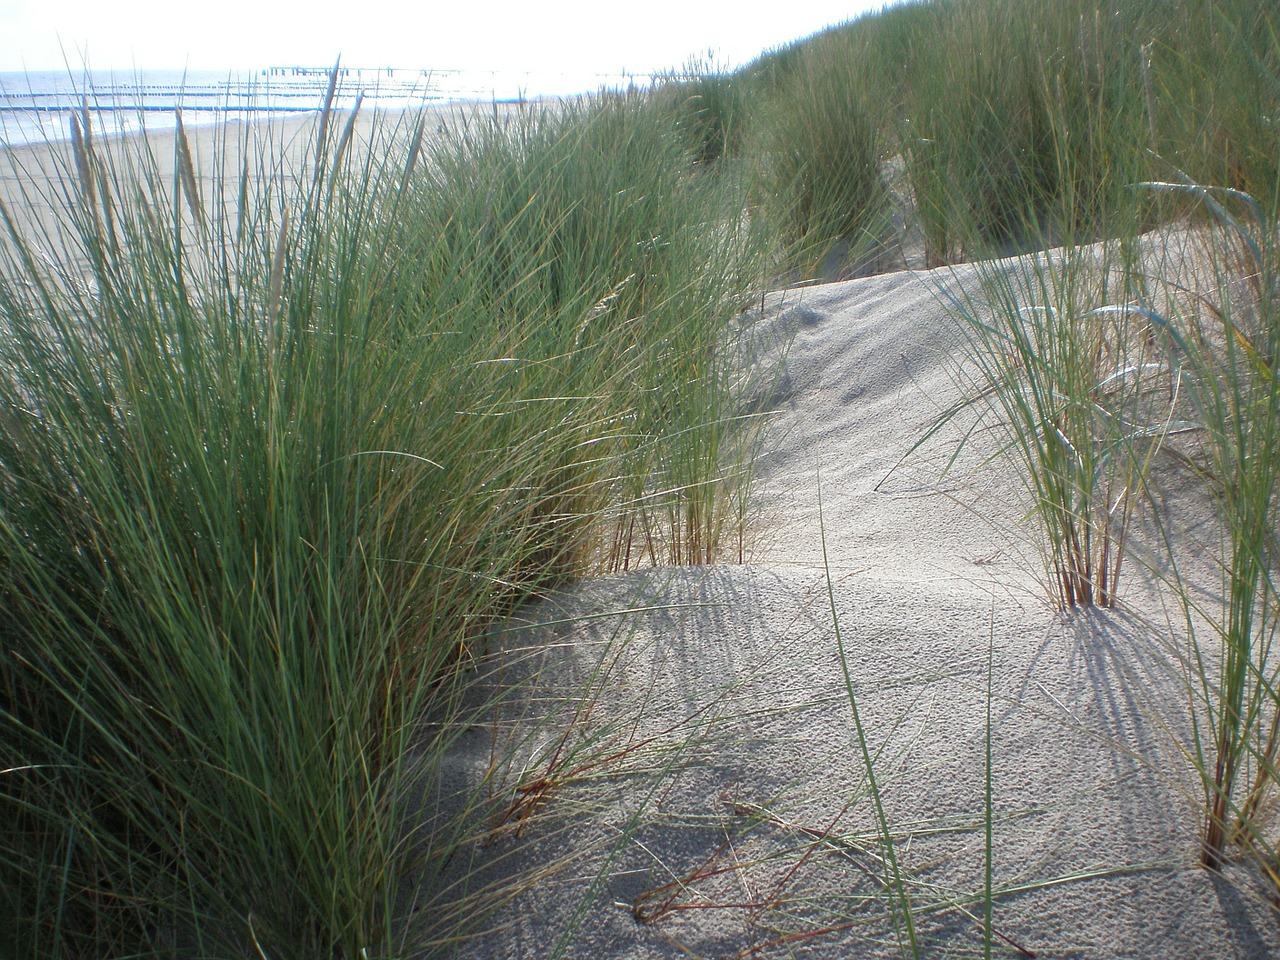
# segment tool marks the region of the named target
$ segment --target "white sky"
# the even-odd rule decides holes
[[[546,0],[542,4],[476,0],[47,0],[0,0],[0,70],[42,70],[87,65],[96,69],[218,69],[331,64],[339,54],[347,66],[613,73],[640,73],[677,68],[713,48],[718,66],[737,66],[764,51],[884,6],[883,0],[762,0],[750,14],[737,2],[686,0]]]

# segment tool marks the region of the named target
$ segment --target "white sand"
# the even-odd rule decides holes
[[[763,330],[795,334],[782,383],[765,401],[778,415],[760,486],[766,541],[748,566],[639,573],[593,582],[525,611],[492,670],[517,688],[502,708],[471,727],[451,756],[444,792],[484,783],[495,811],[538,794],[517,789],[557,770],[561,781],[523,823],[455,856],[450,876],[471,890],[512,897],[489,921],[492,933],[458,947],[456,956],[477,958],[900,957],[877,857],[876,830],[828,604],[818,512],[819,487],[837,613],[860,709],[925,956],[980,956],[983,895],[988,654],[993,659],[991,707],[994,915],[994,956],[1213,958],[1269,957],[1280,951],[1280,921],[1253,869],[1234,864],[1222,878],[1197,866],[1201,790],[1190,760],[1187,695],[1168,648],[1178,635],[1151,573],[1131,564],[1120,610],[1061,617],[1046,602],[1017,478],[980,435],[946,478],[940,468],[955,448],[956,430],[937,438],[895,471],[893,466],[953,397],[957,354],[937,294],[945,285],[973,285],[974,269],[893,274],[775,295]],[[1205,505],[1169,475],[1178,510],[1202,523]]]

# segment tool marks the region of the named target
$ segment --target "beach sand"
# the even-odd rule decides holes
[[[485,923],[490,932],[457,948],[456,956],[478,958],[897,957],[912,954],[886,870],[848,691],[853,691],[924,957],[983,955],[987,746],[990,742],[994,957],[1260,958],[1280,955],[1280,920],[1256,868],[1233,863],[1221,877],[1198,866],[1203,794],[1192,762],[1188,694],[1175,652],[1186,631],[1161,587],[1160,550],[1140,516],[1119,608],[1060,615],[1048,603],[1020,481],[989,435],[978,432],[944,475],[964,422],[902,459],[956,395],[962,353],[943,303],[946,294],[977,287],[977,267],[904,272],[773,294],[755,331],[761,342],[791,342],[781,377],[758,402],[776,418],[760,465],[761,544],[748,565],[640,572],[589,582],[521,613],[487,671],[509,699],[459,740],[439,789],[444,797],[479,790],[489,805],[487,840],[454,857],[454,891],[503,903]],[[1178,471],[1160,465],[1163,501],[1186,538],[1216,544],[1210,505]],[[1220,585],[1210,550],[1200,550],[1183,574]]]
[[[215,195],[218,184],[234,183],[246,162],[251,174],[279,170],[291,173],[307,169],[320,119],[319,113],[268,116],[249,124],[238,122],[215,124],[189,123],[185,130],[201,194],[206,198]],[[0,145],[0,201],[26,224],[26,229],[58,241],[60,226],[56,211],[66,209],[65,191],[74,190],[78,179],[70,141],[55,141],[47,144]],[[484,118],[505,117],[540,103],[536,102],[462,102],[426,105],[419,110],[397,111],[361,109],[353,129],[353,140],[359,149],[385,152],[406,150],[414,125],[422,118],[425,136]],[[95,146],[118,164],[137,160],[137,142],[145,138],[155,165],[153,173],[158,182],[172,189],[178,158],[175,132],[169,128],[96,139]],[[336,143],[351,113],[336,109],[329,118],[329,141]]]

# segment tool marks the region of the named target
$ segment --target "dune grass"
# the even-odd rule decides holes
[[[1277,180],[1274,76],[1280,63],[1274,15],[1258,0],[1132,0],[1109,8],[1087,0],[1038,5],[1020,0],[960,0],[901,4],[761,57],[741,72],[748,104],[745,143],[794,112],[816,91],[829,103],[857,104],[844,112],[854,131],[865,131],[868,103],[871,129],[855,136],[876,146],[832,153],[826,145],[836,135],[824,125],[794,118],[789,149],[837,208],[819,213],[852,237],[860,226],[849,204],[869,177],[853,159],[874,156],[883,177],[894,162],[903,164],[928,267],[1070,241],[1081,242],[1125,233],[1133,216],[1150,226],[1154,197],[1135,207],[1131,183],[1160,177],[1153,150],[1200,182],[1242,189],[1269,205]],[[781,222],[794,201],[774,184],[776,200],[758,205]]]
[[[768,224],[770,235],[780,247],[780,262],[804,277],[824,276],[833,278],[847,272],[858,272],[883,253],[892,228],[882,165],[887,156],[873,95],[857,62],[847,51],[819,46],[803,51],[803,63],[778,81],[779,86],[752,125],[749,172],[755,211]]]
[[[1276,744],[1274,541],[1276,488],[1274,343],[1276,280],[1274,163],[1265,173],[1239,158],[1270,148],[1271,131],[1249,136],[1249,117],[1280,105],[1272,20],[1229,20],[1226,8],[1207,14],[1218,32],[1236,37],[1240,89],[1224,97],[1230,131],[1252,146],[1229,143],[1220,150],[1237,158],[1224,166],[1207,151],[1199,156],[1178,124],[1204,119],[1194,95],[1196,74],[1181,88],[1191,107],[1174,123],[1156,62],[1171,51],[1145,48],[1150,60],[1140,72],[1149,126],[1144,136],[1136,132],[1138,84],[1130,77],[1128,97],[1092,112],[1130,114],[1112,129],[1107,118],[1090,150],[1104,160],[1060,159],[1055,191],[1027,193],[1019,215],[1033,247],[1060,247],[1028,258],[1020,266],[979,264],[980,291],[954,302],[976,372],[970,399],[995,413],[1007,450],[1020,463],[1039,530],[1048,584],[1059,608],[1114,604],[1134,507],[1146,497],[1149,473],[1171,426],[1195,436],[1189,456],[1217,502],[1223,533],[1221,610],[1206,604],[1179,574],[1181,546],[1168,539],[1175,595],[1185,607],[1190,646],[1184,665],[1192,697],[1192,761],[1204,786],[1203,864],[1217,870],[1237,851],[1252,853],[1275,879],[1275,836],[1267,805],[1274,783]],[[1195,256],[1152,258],[1140,235],[1155,219],[1175,216],[1197,241]],[[1223,179],[1207,188],[1168,159],[1176,155]],[[1255,53],[1240,31],[1249,23],[1273,48]],[[1066,173],[1115,168],[1094,186]],[[1268,192],[1259,200],[1235,185],[1247,182]],[[1169,179],[1143,180],[1143,169],[1166,171]],[[1076,240],[1113,237],[1103,245],[1080,247]],[[1087,117],[1092,109],[1079,105],[1058,110]],[[1141,163],[1133,152],[1134,141],[1149,143]],[[1081,139],[1067,130],[1063,144]]]
[[[904,956],[919,957],[920,950],[910,886],[907,882],[906,873],[899,862],[893,830],[885,809],[876,773],[875,764],[861,716],[858,698],[849,664],[850,660],[841,631],[826,543],[825,526],[820,522],[821,540],[826,594],[845,691],[851,715],[861,766],[866,779],[867,793],[874,807],[878,844],[883,865],[883,885],[886,891],[892,925],[900,953]],[[986,872],[988,887],[986,894],[989,905],[991,872],[988,864]],[[989,950],[989,906],[985,936]],[[987,829],[990,829],[990,805],[988,792]],[[821,515],[821,492],[819,488],[818,503]]]
[[[375,129],[373,146],[352,144],[353,127],[325,110],[306,149],[292,152],[261,130],[222,144],[203,197],[181,126],[172,176],[143,140],[99,141],[86,111],[50,185],[59,222],[51,227],[5,207],[0,313],[6,347],[0,383],[4,634],[2,804],[13,827],[2,858],[6,956],[138,955],[394,956],[401,887],[449,838],[403,834],[414,784],[405,758],[422,751],[420,717],[449,718],[457,686],[449,680],[478,636],[524,598],[593,571],[642,563],[707,562],[740,546],[737,487],[749,479],[732,413],[742,378],[722,331],[754,287],[751,248],[723,215],[725,195],[692,178],[676,130],[635,98],[607,97],[428,137],[426,115]]]
[[[1258,854],[1275,880],[1275,833],[1268,802],[1275,789],[1280,709],[1273,645],[1277,628],[1275,531],[1280,500],[1280,382],[1276,369],[1280,332],[1280,262],[1277,258],[1275,225],[1252,197],[1240,191],[1200,187],[1184,177],[1181,182],[1144,183],[1143,188],[1193,197],[1217,223],[1183,249],[1170,249],[1153,265],[1141,269],[1142,307],[1160,333],[1169,357],[1186,385],[1186,403],[1196,428],[1196,443],[1187,452],[1208,484],[1221,514],[1223,547],[1220,607],[1208,605],[1178,581],[1189,634],[1209,633],[1217,644],[1192,644],[1190,670],[1195,682],[1196,761],[1203,783],[1206,805],[1202,860],[1211,869],[1224,865],[1229,843]]]
[[[971,363],[965,397],[952,412],[976,407],[999,435],[1001,452],[1019,462],[1039,534],[1047,592],[1058,609],[1113,605],[1118,595],[1128,533],[1149,466],[1171,422],[1172,413],[1151,402],[1151,385],[1164,369],[1150,347],[1146,317],[1124,307],[1123,281],[1112,278],[1106,252],[1071,247],[1031,257],[1021,266],[978,264],[981,292],[957,294],[952,303]]]
[[[905,168],[925,267],[1020,252],[1032,254],[1021,263],[979,264],[976,285],[951,302],[965,345],[969,394],[961,407],[982,409],[1025,478],[1051,602],[1061,609],[1116,604],[1131,526],[1145,499],[1151,470],[1171,429],[1203,438],[1193,459],[1217,500],[1224,532],[1222,611],[1210,610],[1176,577],[1191,635],[1207,631],[1217,642],[1192,642],[1187,683],[1196,689],[1194,762],[1205,786],[1204,864],[1219,868],[1232,844],[1255,853],[1275,873],[1267,798],[1275,779],[1274,573],[1273,324],[1280,101],[1280,35],[1274,13],[1257,1],[1129,3],[1114,9],[1087,2],[1040,5],[1013,1],[909,4],[765,57],[748,72],[770,105],[760,111],[762,128],[830,77],[850,104],[870,89],[879,97],[878,124],[862,139],[880,143],[859,175],[824,157],[823,138],[796,121],[786,140],[812,167],[781,181],[788,187],[830,176],[824,197],[886,175],[892,161]],[[1210,278],[1192,283],[1185,264],[1149,265],[1140,237],[1155,225],[1176,222],[1208,239],[1198,262]],[[788,191],[775,183],[759,206],[778,211],[791,208]],[[845,221],[826,235],[848,238],[858,232]]]
[[[681,69],[660,78],[655,93],[656,109],[670,111],[695,164],[705,168],[722,159],[732,159],[742,151],[742,135],[746,120],[745,84],[741,77],[717,67],[710,55],[706,60],[694,58]]]
[[[1141,48],[1141,69],[1124,68],[1139,52],[1130,39],[1082,16],[1079,35],[1104,53],[1067,87],[1057,75],[1042,123],[1053,162],[1012,181],[1014,231],[967,211],[943,221],[962,224],[985,250],[1001,236],[1031,238],[1030,248],[1059,247],[1014,266],[979,264],[980,290],[956,302],[975,375],[970,400],[991,411],[1026,480],[1052,595],[1059,608],[1115,604],[1127,534],[1160,448],[1172,426],[1195,437],[1187,452],[1218,505],[1223,534],[1221,609],[1206,604],[1180,575],[1179,545],[1168,539],[1175,595],[1185,607],[1190,646],[1184,666],[1192,697],[1192,761],[1204,785],[1203,864],[1217,870],[1237,851],[1253,854],[1275,879],[1275,829],[1267,810],[1275,779],[1276,727],[1274,532],[1276,523],[1275,248],[1276,173],[1270,121],[1280,103],[1274,18],[1245,3],[1203,10],[1190,3],[1179,9],[1187,34],[1158,33]],[[1197,241],[1195,256],[1152,259],[1140,237],[1154,222],[1174,216]],[[1207,73],[1225,68],[1235,79],[1229,92]],[[1102,99],[1069,101],[1066,90],[1104,92]],[[973,159],[987,171],[994,155],[979,146]],[[996,112],[1001,119],[1027,115],[1007,105]],[[1221,91],[1221,104],[1206,107],[1207,90]],[[1177,165],[1175,159],[1214,179],[1205,182]],[[1251,163],[1255,150],[1272,153],[1268,164]],[[1082,248],[1080,240],[1112,238],[1107,244]],[[1106,66],[1119,89],[1106,95]],[[1033,144],[1016,152],[1023,159],[1037,155]],[[1144,23],[1142,5],[1133,5],[1134,23]],[[1224,51],[1210,68],[1209,49]]]

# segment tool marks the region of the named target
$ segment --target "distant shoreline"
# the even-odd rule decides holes
[[[71,136],[69,114],[87,105],[103,134],[140,131],[140,117],[172,115],[177,108],[201,125],[224,118],[248,119],[265,115],[298,115],[320,111],[328,95],[333,66],[278,65],[252,70],[148,70],[130,74],[107,71],[70,72],[66,71],[0,72],[0,143],[14,145],[66,140]],[[332,102],[335,109],[351,108],[361,98],[365,108],[409,110],[467,102],[508,104],[651,84],[651,75],[508,72],[496,70],[475,70],[340,66]]]
[[[184,124],[197,178],[206,185],[241,167],[242,152],[269,143],[286,171],[299,169],[314,151],[314,133],[322,112],[316,108],[286,113],[258,113],[246,118],[233,117],[210,122]],[[11,144],[0,135],[0,204],[26,229],[47,237],[56,236],[65,215],[59,198],[60,185],[76,178],[69,137]],[[547,104],[572,98],[548,97],[515,102],[468,100],[436,102],[409,108],[362,105],[353,133],[360,149],[369,149],[376,143],[386,146],[385,136],[407,140],[416,113],[426,115],[425,131],[428,139],[449,123],[465,123],[474,117],[501,116],[530,105]],[[161,179],[170,180],[174,177],[176,129],[173,125],[148,126],[144,129],[120,130],[93,129],[93,140],[111,153],[130,150],[128,143],[144,137]],[[331,137],[348,121],[350,106],[335,107],[330,118]]]

